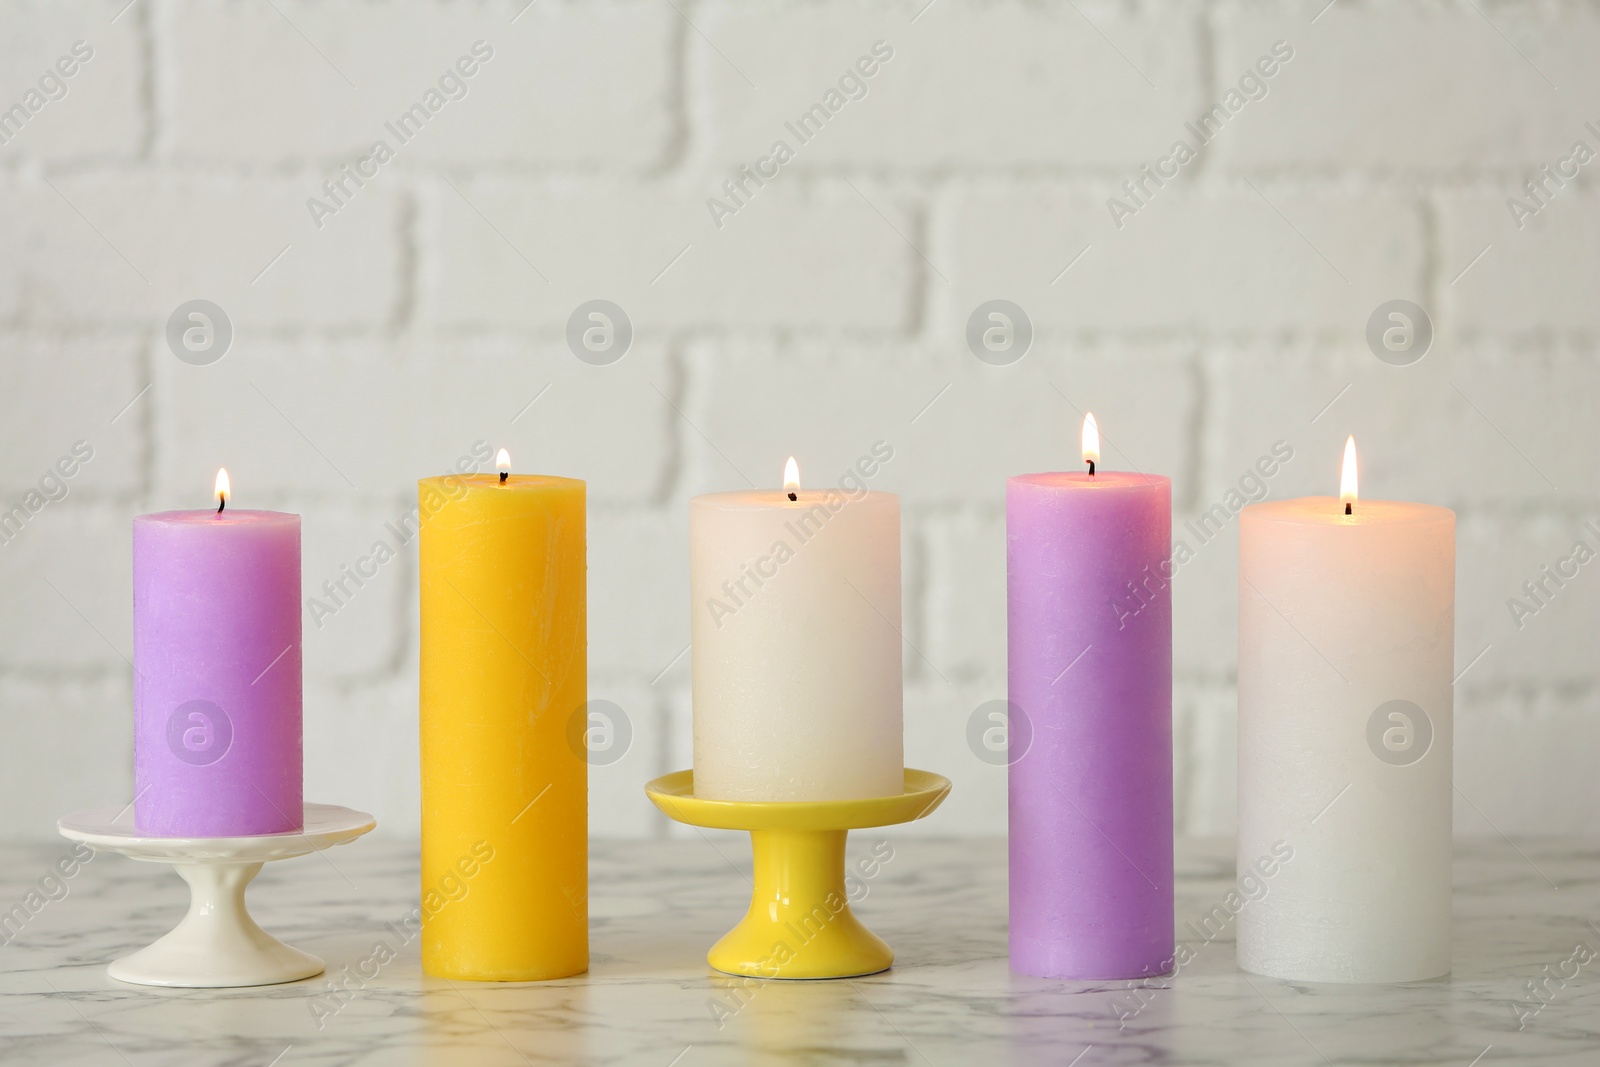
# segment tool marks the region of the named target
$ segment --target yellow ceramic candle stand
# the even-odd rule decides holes
[[[850,909],[845,880],[845,848],[848,830],[904,823],[924,817],[940,804],[952,786],[948,779],[929,772],[907,769],[901,794],[869,799],[807,802],[754,802],[698,799],[694,795],[692,771],[682,771],[656,779],[645,786],[648,797],[671,819],[700,827],[750,831],[755,871],[751,905],[743,920],[712,947],[707,958],[712,967],[724,973],[761,978],[810,979],[852,977],[886,970],[895,960],[891,948],[858,921]]]

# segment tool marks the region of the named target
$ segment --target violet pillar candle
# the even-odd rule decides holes
[[[1096,470],[1098,435],[1090,415],[1085,424],[1086,471],[1012,476],[1007,485],[1009,699],[1012,705],[1009,781],[1010,959],[1013,970],[1035,976],[1080,979],[1129,979],[1162,974],[1173,966],[1174,944],[1170,563],[1171,489],[1168,477]]]
[[[142,835],[188,837],[248,836],[302,830],[303,812],[300,516],[268,511],[219,510],[162,512],[133,519],[135,715],[135,826]],[[218,501],[226,502],[226,473],[218,473]]]

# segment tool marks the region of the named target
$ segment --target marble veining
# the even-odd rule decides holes
[[[328,975],[294,984],[241,990],[165,990],[121,985],[105,975],[105,963],[155,939],[177,922],[188,896],[172,869],[100,853],[67,880],[42,882],[70,843],[0,846],[0,912],[22,904],[27,921],[0,930],[0,1063],[63,1065],[400,1065],[639,1064],[651,1067],[764,1064],[1320,1065],[1600,1064],[1600,961],[1574,949],[1600,950],[1600,847],[1559,840],[1460,844],[1455,861],[1454,973],[1447,979],[1393,987],[1306,985],[1244,975],[1234,967],[1233,929],[1199,924],[1233,883],[1231,841],[1183,841],[1179,845],[1177,915],[1195,956],[1178,976],[1138,982],[1070,983],[1013,976],[1005,963],[1005,842],[893,837],[894,858],[858,887],[860,916],[895,948],[899,963],[885,974],[847,981],[760,983],[717,975],[704,964],[705,949],[741,915],[749,888],[749,850],[741,835],[720,833],[692,839],[594,843],[591,863],[592,969],[581,978],[538,985],[480,985],[425,977],[403,921],[415,906],[418,861],[414,844],[368,839],[326,854],[268,865],[248,892],[252,912],[271,933],[328,961]],[[880,837],[857,833],[850,850],[863,856]],[[348,992],[335,997],[328,986],[349,976]]]

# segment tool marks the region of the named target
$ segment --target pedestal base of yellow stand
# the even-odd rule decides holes
[[[693,794],[693,771],[682,771],[648,782],[645,791],[654,804],[675,821],[708,828],[745,830],[751,833],[754,865],[751,906],[743,920],[712,947],[707,958],[712,968],[725,973],[759,978],[812,979],[853,977],[886,970],[895,960],[891,948],[858,921],[850,909],[844,867],[848,830],[903,823],[924,817],[940,804],[951,788],[948,779],[928,772],[906,769],[902,794],[868,799],[812,802],[750,802],[700,799]]]

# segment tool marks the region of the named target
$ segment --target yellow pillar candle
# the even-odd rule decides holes
[[[525,981],[566,977],[587,970],[587,761],[568,728],[587,700],[585,483],[576,479],[501,474],[433,477],[419,481],[421,647],[420,686],[422,961],[426,973],[455,979]],[[502,450],[501,471],[510,469]]]

